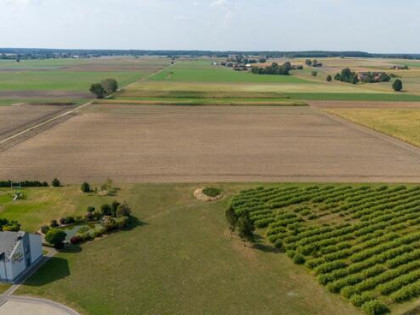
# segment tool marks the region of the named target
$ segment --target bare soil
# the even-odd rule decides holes
[[[28,98],[55,98],[53,99],[60,98],[92,98],[92,94],[88,92],[65,91],[55,90],[22,90],[16,91],[8,90],[0,91],[0,98],[12,99],[15,98],[23,99]]]
[[[109,178],[119,182],[232,182],[236,181],[287,182],[295,181],[352,182],[420,182],[420,150],[391,142],[386,139],[335,120],[315,109],[302,107],[287,108],[281,107],[197,107],[122,105],[92,105],[78,115],[0,153],[0,178],[50,180],[56,176],[65,183],[76,183],[84,181],[101,182]]]
[[[67,111],[74,107],[70,105],[33,105],[17,104],[10,106],[0,106],[0,140],[1,140],[37,124],[38,124],[55,116],[62,112]]]
[[[319,108],[420,108],[420,102],[391,102],[369,101],[306,101],[310,105]]]

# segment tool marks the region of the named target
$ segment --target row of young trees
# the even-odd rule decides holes
[[[116,92],[118,89],[118,83],[115,79],[109,78],[108,78],[99,83],[96,83],[92,84],[89,90],[92,93],[99,99],[101,99]]]

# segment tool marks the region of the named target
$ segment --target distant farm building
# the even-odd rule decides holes
[[[42,258],[42,245],[41,236],[36,234],[31,234],[24,232],[0,232],[0,281],[5,282],[13,282],[22,274]]]

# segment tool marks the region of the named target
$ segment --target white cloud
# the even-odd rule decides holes
[[[43,1],[41,0],[0,0],[0,4],[3,3],[11,5],[28,5],[39,4]]]
[[[229,5],[227,4],[229,4],[227,0],[215,0],[210,3],[211,8],[212,7],[225,7]]]

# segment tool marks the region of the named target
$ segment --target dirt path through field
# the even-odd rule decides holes
[[[308,104],[317,108],[361,108],[359,109],[368,108],[420,108],[420,102],[392,102],[370,101],[307,101]]]

